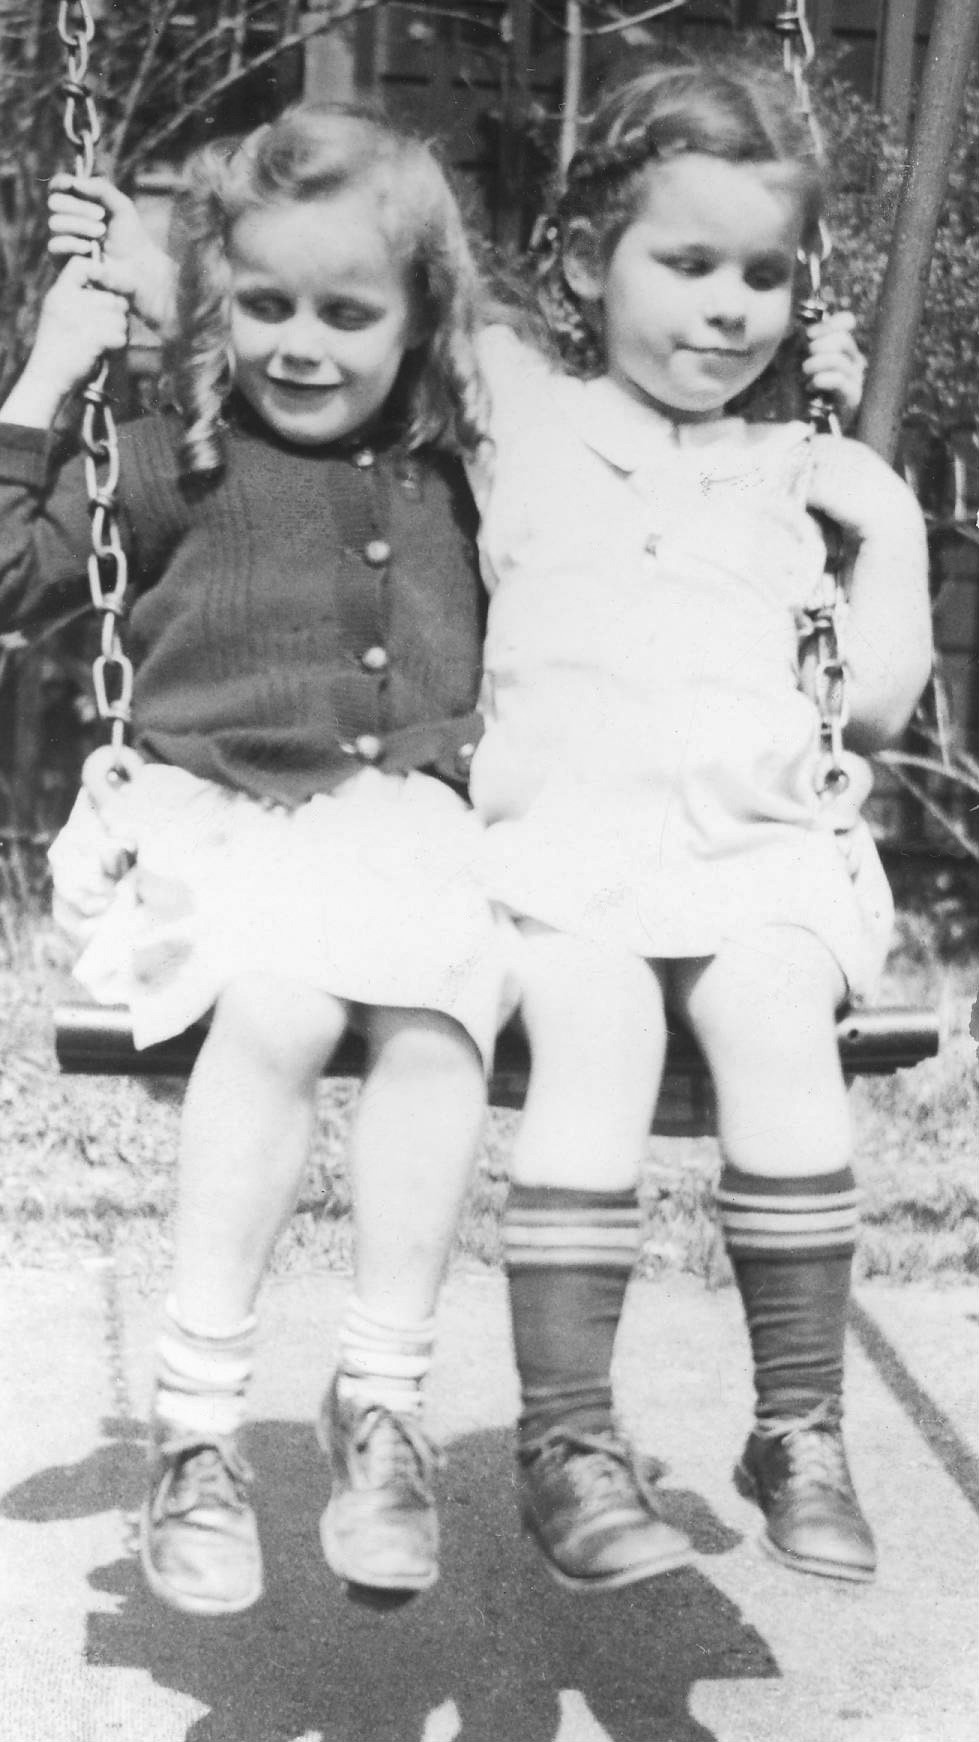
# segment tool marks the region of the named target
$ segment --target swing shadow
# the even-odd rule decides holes
[[[93,1611],[86,1618],[85,1658],[89,1665],[146,1670],[158,1685],[190,1697],[207,1709],[187,1730],[185,1742],[268,1742],[271,1737],[329,1737],[331,1742],[554,1742],[564,1720],[596,1725],[614,1742],[717,1742],[690,1710],[690,1691],[699,1681],[778,1677],[779,1669],[764,1639],[703,1573],[692,1566],[624,1591],[582,1598],[555,1587],[519,1529],[513,1481],[511,1435],[496,1429],[454,1443],[440,1486],[442,1577],[432,1593],[384,1614],[351,1602],[325,1569],[319,1547],[318,1519],[328,1491],[325,1467],[309,1426],[267,1419],[251,1425],[247,1437],[266,1561],[267,1597],[249,1614],[224,1621],[200,1621],[169,1612],[146,1594],[134,1558],[119,1559],[90,1574],[91,1587],[120,1601],[115,1612]],[[133,1438],[103,1446],[78,1465],[44,1470],[3,1497],[4,1515],[43,1521],[140,1503],[144,1469],[142,1447]],[[666,1517],[687,1531],[701,1556],[725,1553],[740,1541],[695,1493],[665,1488],[661,1492]]]

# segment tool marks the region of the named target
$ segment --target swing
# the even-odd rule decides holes
[[[107,724],[122,779],[133,670],[117,633],[125,606],[126,562],[115,513],[119,447],[105,388],[107,366],[104,361],[86,391],[82,435],[92,522],[92,550],[87,566],[93,603],[102,618],[101,649],[92,669],[97,712]],[[78,1002],[64,1004],[55,1012],[55,1048],[61,1071],[72,1074],[182,1077],[190,1072],[206,1034],[206,1022],[143,1051],[134,1048],[129,1009]],[[838,1021],[837,1035],[844,1076],[892,1074],[938,1053],[937,1014],[917,1008],[864,1007],[847,1010]],[[826,601],[812,612],[804,637],[804,659],[820,714],[819,791],[831,794],[847,784],[843,764],[844,670],[836,642],[837,609],[844,591],[840,564],[829,547]],[[664,1079],[652,1130],[665,1135],[700,1135],[715,1131],[714,1099],[706,1064],[691,1036],[680,1030],[670,1033]],[[97,115],[86,81],[89,45],[94,31],[88,0],[60,0],[58,29],[66,51],[65,132],[76,153],[75,174],[91,175],[99,129]],[[526,1043],[518,1025],[512,1022],[499,1037],[490,1091],[492,1105],[520,1108],[525,1094],[529,1065]],[[813,126],[804,74],[813,52],[802,0],[780,9],[775,25],[783,40],[786,71],[794,78],[801,108]],[[366,1047],[360,1035],[348,1034],[325,1070],[330,1077],[363,1077]],[[820,291],[820,268],[830,245],[823,231],[819,251],[808,256],[810,292],[799,311],[805,324],[816,324],[827,308]],[[810,420],[816,430],[836,429],[832,405],[816,396],[810,400]]]

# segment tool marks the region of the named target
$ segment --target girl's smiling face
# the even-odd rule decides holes
[[[404,269],[393,254],[370,196],[359,187],[318,199],[249,210],[234,223],[228,250],[231,279],[230,338],[236,385],[265,423],[285,439],[303,447],[327,444],[355,434],[380,412],[392,389],[412,335],[412,311]]]
[[[565,267],[574,289],[601,301],[608,375],[631,394],[662,409],[673,421],[711,418],[762,374],[788,330],[792,316],[792,290],[802,220],[797,199],[779,180],[777,168],[690,153],[648,167],[641,206],[618,241],[601,277],[596,269]]]

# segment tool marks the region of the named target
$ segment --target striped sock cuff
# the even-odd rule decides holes
[[[591,1192],[554,1188],[512,1186],[504,1221],[504,1244],[508,1271],[546,1267],[632,1271],[639,1247],[640,1216],[636,1192]]]
[[[755,1176],[724,1165],[715,1196],[725,1243],[732,1257],[764,1257],[784,1260],[849,1256],[854,1252],[861,1196],[849,1167],[824,1175],[790,1178]]]

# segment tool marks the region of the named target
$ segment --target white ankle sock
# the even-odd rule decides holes
[[[422,1385],[431,1364],[435,1330],[435,1317],[417,1321],[397,1318],[366,1309],[355,1295],[349,1301],[339,1334],[338,1391],[341,1400],[383,1404],[397,1414],[419,1414],[423,1406]]]
[[[153,1413],[178,1434],[232,1435],[244,1421],[247,1389],[252,1373],[257,1322],[253,1314],[232,1332],[217,1334],[192,1328],[181,1320],[173,1297],[167,1300],[156,1344],[156,1388]]]

